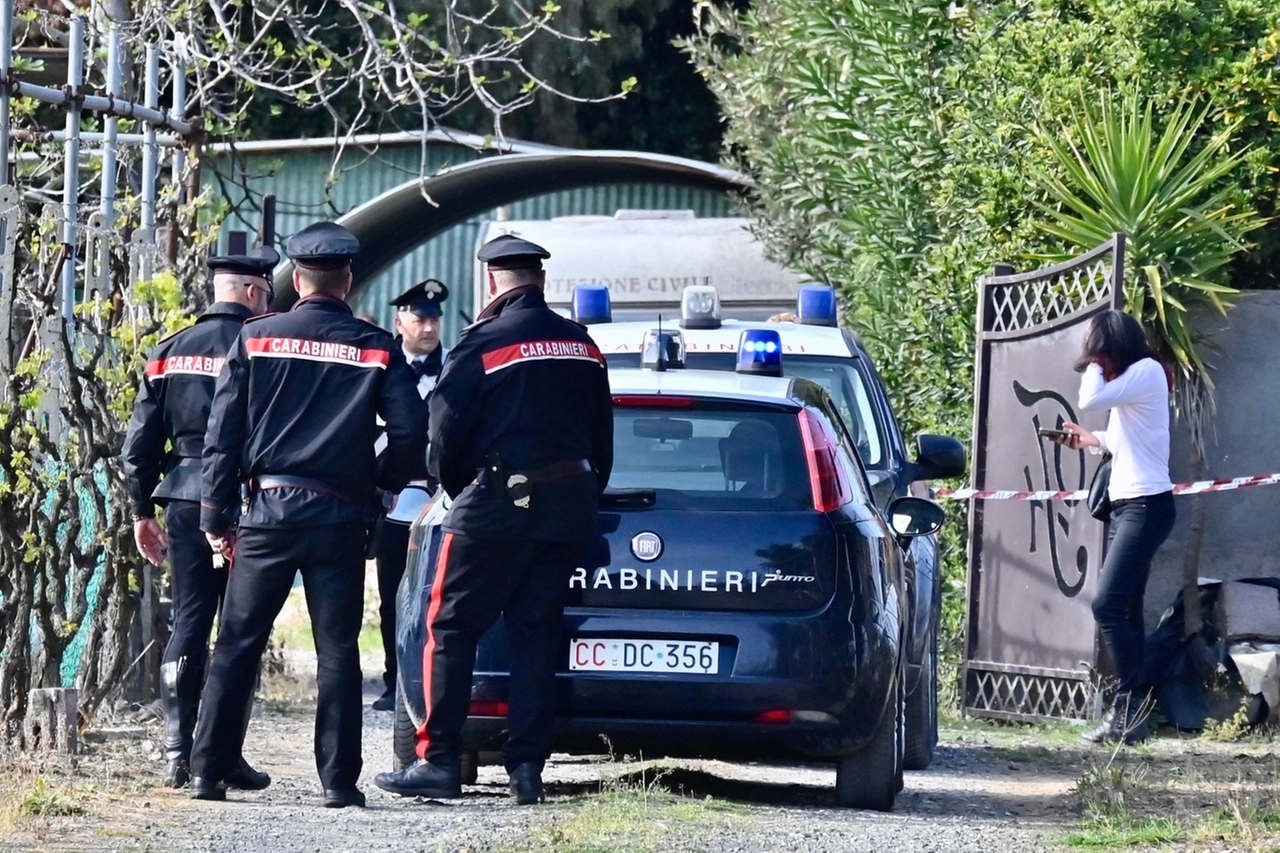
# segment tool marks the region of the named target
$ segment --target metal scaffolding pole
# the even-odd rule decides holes
[[[104,122],[100,209],[102,216],[102,225],[106,230],[114,227],[115,215],[117,168],[117,139],[119,118],[108,115]],[[107,71],[106,75],[108,96],[113,99],[121,96],[121,37],[117,28],[112,24],[108,37]]]
[[[67,255],[63,269],[61,295],[62,316],[70,325],[74,318],[76,274],[75,260],[78,232],[79,137],[81,106],[79,96],[83,81],[85,18],[79,14],[71,17],[68,58],[67,92],[69,96],[65,101],[67,105],[63,200],[63,241]]]
[[[187,94],[187,71],[185,63],[176,59],[171,66],[173,97],[170,113],[171,121],[182,123],[185,115],[185,105]],[[185,168],[186,150],[180,144],[173,153],[172,164],[171,183],[176,203],[182,203],[184,186],[183,175]]]
[[[12,56],[14,0],[0,0],[0,77],[5,81],[9,80],[12,70]],[[0,163],[5,171],[0,176],[0,183],[8,183],[8,170],[11,126],[10,107],[11,96],[7,85],[0,87]]]
[[[142,170],[140,228],[143,239],[154,245],[155,233],[159,149],[157,145],[155,125],[148,123],[144,129],[144,141],[142,155]],[[145,105],[150,110],[158,109],[159,89],[159,57],[155,45],[147,43],[145,53]],[[142,280],[149,280],[154,273],[151,252],[143,250],[139,267],[139,273]]]

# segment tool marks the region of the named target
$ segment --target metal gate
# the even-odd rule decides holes
[[[964,676],[964,711],[972,715],[1008,719],[1087,719],[1097,715],[1094,677],[1100,648],[1091,609],[1104,547],[1104,525],[1090,516],[1084,502],[994,500],[971,503]],[[1075,406],[1079,377],[1071,367],[1080,351],[1086,324],[1097,312],[1122,306],[1124,235],[1116,234],[1112,240],[1071,261],[1023,274],[1001,266],[980,281],[975,398],[973,484],[976,489],[1023,490],[1078,490],[1086,488],[1100,457],[1041,440],[1036,430],[1071,420],[1094,430],[1105,426],[1105,413],[1083,413]]]

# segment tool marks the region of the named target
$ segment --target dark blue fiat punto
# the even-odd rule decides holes
[[[902,786],[905,691],[904,549],[913,537],[935,533],[944,518],[939,506],[918,497],[900,497],[879,512],[854,441],[826,390],[811,380],[781,376],[777,332],[743,333],[740,373],[682,370],[679,334],[653,335],[655,348],[667,354],[659,369],[610,370],[615,407],[615,465],[600,517],[600,536],[587,544],[570,583],[557,696],[556,750],[581,753],[607,751],[722,758],[782,758],[837,763],[836,801],[843,806],[888,810]],[[398,682],[394,749],[400,766],[414,760],[414,735],[424,716],[422,675],[426,609],[447,500],[441,493],[418,514],[398,604]],[[474,773],[476,753],[499,748],[505,735],[509,651],[501,621],[479,642],[463,776]]]

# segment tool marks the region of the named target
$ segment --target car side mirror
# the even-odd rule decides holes
[[[945,520],[945,512],[937,503],[921,498],[908,496],[898,498],[891,502],[886,510],[891,527],[898,536],[909,538],[932,534],[940,529]]]
[[[964,445],[954,437],[921,433],[917,437],[916,479],[922,480],[955,478],[964,476],[967,469],[967,455]]]

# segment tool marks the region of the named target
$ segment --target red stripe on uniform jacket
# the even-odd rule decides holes
[[[483,354],[482,359],[485,373],[489,374],[520,363],[544,360],[568,360],[592,362],[604,367],[606,363],[598,348],[592,344],[574,341],[565,341],[541,340],[509,345]]]
[[[216,378],[220,373],[225,362],[225,357],[195,356],[173,356],[148,362],[145,368],[146,376],[150,379],[158,379],[177,374],[202,376]]]
[[[391,352],[379,349],[363,349],[357,346],[344,343],[294,338],[261,337],[246,339],[246,350],[250,358],[261,357],[293,359],[349,365],[359,367],[384,369],[389,365]]]

